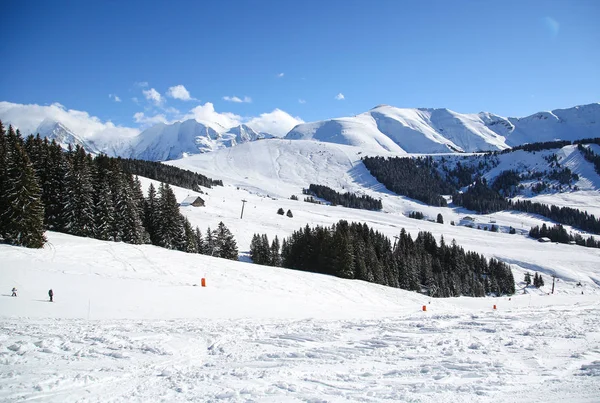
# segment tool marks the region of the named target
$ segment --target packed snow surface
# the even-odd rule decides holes
[[[550,288],[510,297],[433,299],[418,294],[362,282],[169,251],[148,245],[138,246],[92,240],[49,232],[49,242],[42,251],[0,245],[0,281],[7,289],[0,297],[0,400],[6,402],[31,401],[57,402],[252,401],[410,401],[425,402],[496,401],[547,401],[594,402],[600,395],[600,306],[596,291],[581,296],[572,284],[559,282],[555,295],[545,295]],[[47,288],[54,288],[55,302],[47,302]],[[11,286],[18,287],[18,298],[8,296]],[[207,278],[206,287],[200,287],[200,278]]]

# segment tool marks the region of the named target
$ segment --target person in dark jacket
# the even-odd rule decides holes
[[[13,287],[12,291],[12,295],[13,297],[17,297],[17,291],[16,287]]]
[[[53,302],[53,296],[54,294],[52,289],[51,288],[48,292],[49,298],[50,298],[50,302]]]

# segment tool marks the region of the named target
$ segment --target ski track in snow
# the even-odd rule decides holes
[[[500,312],[441,314],[422,313],[374,320],[280,320],[276,321],[224,320],[96,321],[74,320],[39,320],[27,322],[10,319],[2,320],[0,336],[0,400],[7,402],[28,401],[68,402],[75,401],[235,401],[410,401],[427,402],[496,401],[553,401],[596,401],[600,395],[600,331],[598,320],[600,304],[577,308],[549,307]]]

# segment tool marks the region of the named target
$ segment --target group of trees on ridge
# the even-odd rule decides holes
[[[415,241],[403,228],[394,246],[385,236],[371,229],[365,224],[351,223],[342,220],[331,227],[306,227],[285,238],[280,246],[278,236],[270,243],[267,234],[254,234],[250,247],[250,257],[255,264],[288,268],[331,275],[343,278],[356,279],[428,294],[437,297],[446,297],[463,295],[482,296],[492,293],[498,295],[514,293],[514,280],[510,267],[494,259],[486,260],[483,256],[473,252],[466,252],[453,241],[450,246],[445,244],[443,236],[439,246],[431,233],[420,232]]]
[[[600,248],[600,241],[598,241],[592,236],[585,238],[581,235],[577,233],[568,233],[566,229],[560,224],[549,227],[544,223],[541,227],[539,226],[532,227],[529,232],[529,236],[535,239],[539,239],[544,237],[548,238],[553,242],[564,243],[566,244],[574,242],[578,245],[588,247]]]
[[[210,188],[213,186],[223,186],[222,180],[216,180],[209,178],[204,175],[154,161],[150,161],[134,159],[117,158],[119,164],[124,171],[133,175],[140,176],[166,183],[171,185],[189,189],[197,192],[201,192],[200,186]]]
[[[429,205],[445,207],[447,204],[446,200],[440,195],[445,194],[450,194],[454,191],[454,187],[442,178],[434,166],[434,160],[430,157],[407,158],[389,157],[389,158],[377,156],[378,157],[363,157],[362,160],[365,166],[373,176],[387,188],[395,193],[409,197],[423,202]]]
[[[288,268],[331,275],[349,279],[357,279],[393,287],[425,293],[436,297],[465,296],[482,296],[492,293],[498,295],[514,293],[514,279],[509,266],[494,259],[488,260],[483,256],[473,252],[466,252],[453,241],[449,246],[443,239],[438,243],[430,232],[420,232],[415,240],[403,228],[393,246],[389,238],[361,223],[352,223],[342,220],[330,227],[317,226],[312,228],[307,225],[282,241],[280,258],[277,254],[277,244],[269,244],[267,236],[255,234],[251,254],[255,263],[270,264],[281,261],[281,266]]]
[[[204,253],[237,260],[237,246],[231,233],[222,222],[214,232],[208,227],[205,238],[198,227],[194,229],[186,218],[180,213],[176,198],[170,186],[162,182],[157,191],[152,184],[145,198],[139,180],[123,170],[119,160],[102,154],[94,158],[79,146],[65,151],[56,143],[30,135],[25,140],[11,126],[6,132],[0,122],[0,219],[0,240],[10,244],[39,248],[45,244],[44,231],[49,230],[98,239],[136,244],[150,243],[161,247],[193,253]]]
[[[350,208],[354,208],[370,210],[382,210],[382,203],[380,199],[375,199],[367,195],[358,196],[350,192],[340,193],[324,185],[310,184],[308,189],[303,189],[303,193],[307,195],[312,195],[326,200],[333,205],[339,205]]]

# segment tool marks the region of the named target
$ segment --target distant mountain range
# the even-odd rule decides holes
[[[359,146],[370,149],[396,152],[419,153],[470,152],[485,150],[499,150],[526,143],[548,141],[559,139],[566,140],[600,136],[600,104],[596,103],[572,108],[539,113],[523,118],[506,118],[486,112],[475,114],[462,114],[446,109],[411,109],[380,105],[367,112],[351,117],[332,119],[298,125],[286,135],[286,139],[312,139],[320,141]]]
[[[370,152],[422,153],[471,152],[489,150],[500,150],[527,143],[557,140],[571,140],[600,136],[600,102],[571,108],[538,113],[524,118],[507,118],[486,112],[475,114],[461,114],[447,109],[403,108],[381,105],[359,115],[300,124],[293,128],[284,138],[290,140],[310,140],[356,146]],[[190,120],[168,124],[159,123],[145,130],[134,138],[114,144],[110,142],[103,142],[101,146],[78,136],[61,123],[45,119],[36,130],[40,135],[55,140],[65,147],[69,144],[79,144],[92,153],[104,152],[110,155],[158,161],[176,159],[189,155],[214,151],[243,143],[275,137],[267,133],[259,133],[245,125],[227,128],[215,123]]]

